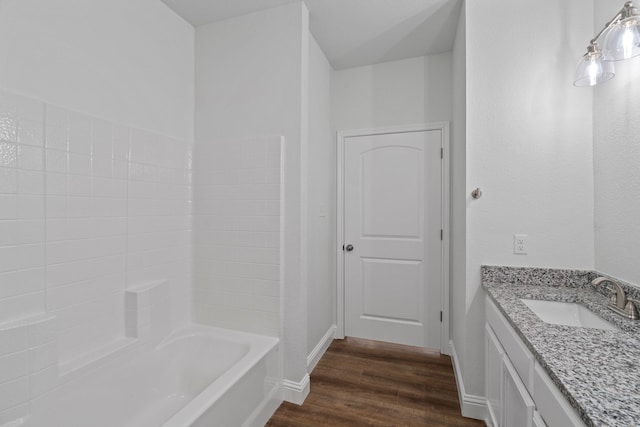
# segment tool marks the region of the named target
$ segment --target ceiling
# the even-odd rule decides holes
[[[461,0],[304,0],[310,12],[310,30],[335,70],[450,51],[453,46],[460,8]],[[161,0],[192,25],[198,26],[282,5],[297,0]]]

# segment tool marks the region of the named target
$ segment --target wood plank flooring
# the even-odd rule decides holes
[[[360,426],[392,427],[444,426],[484,426],[484,422],[461,417],[455,379],[450,358],[425,349],[354,338],[334,341],[311,374],[311,392],[302,406],[284,402],[266,425],[270,427]]]

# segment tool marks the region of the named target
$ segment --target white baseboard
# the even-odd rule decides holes
[[[338,327],[334,324],[328,330],[311,352],[307,357],[307,372],[311,373],[330,345],[335,338],[335,334]]]
[[[285,379],[283,383],[284,400],[288,402],[293,403],[301,406],[308,395],[310,391],[310,378],[309,374],[305,374],[301,381],[297,382]]]
[[[284,400],[291,403],[302,405],[310,391],[310,377],[308,373],[302,378],[302,380],[298,382],[285,379],[283,383]],[[333,324],[307,357],[307,372],[311,372],[324,354],[334,338],[337,327]]]
[[[462,376],[462,372],[453,341],[450,341],[450,349],[460,402],[462,415],[466,417],[485,421],[487,412],[486,400],[484,396],[471,395],[466,393]]]

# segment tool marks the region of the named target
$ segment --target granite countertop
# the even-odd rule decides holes
[[[504,267],[483,267],[483,287],[553,381],[588,426],[640,426],[640,321],[627,320],[606,308],[607,297],[593,289],[589,283],[595,274],[565,270],[547,270],[553,277],[545,276],[545,269],[522,269],[526,274],[504,274]],[[622,330],[613,331],[549,324],[542,321],[522,302],[520,298],[579,303]]]

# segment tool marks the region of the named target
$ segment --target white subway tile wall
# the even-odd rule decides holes
[[[0,93],[0,322],[20,317],[24,317],[44,312],[46,308],[45,265],[45,235],[44,138],[44,103],[7,93]]]
[[[173,317],[173,323],[183,323],[189,320],[191,294],[190,290],[191,276],[191,184],[192,154],[191,145],[166,137],[162,137],[138,130],[132,130],[130,134],[130,160],[128,164],[129,181],[127,205],[128,214],[127,263],[128,286],[155,280],[168,279],[171,310],[166,313]]]
[[[94,172],[92,164],[112,163],[112,126],[96,119],[47,104],[45,108],[46,186],[47,200],[46,221],[47,311],[58,317],[60,361],[64,363],[123,336],[124,326],[123,295],[125,287],[127,175],[116,176],[98,166]],[[113,190],[107,193],[102,188],[106,186]]]
[[[242,141],[227,141],[217,144],[195,145],[194,188],[195,297],[194,310],[197,320],[205,324],[276,336],[280,333],[280,212],[281,188],[281,151],[283,142],[281,136]]]
[[[55,331],[55,320],[54,316],[36,315],[17,321],[3,323],[0,329],[0,425],[29,414],[31,401],[39,396],[52,390],[58,383],[58,360],[57,343]]]
[[[49,390],[58,374],[58,362],[65,363],[125,337],[125,289],[138,283],[167,278],[169,297],[164,307],[168,324],[188,321],[190,308],[191,144],[96,118],[6,92],[0,92],[0,324],[44,313],[55,316],[54,331],[27,332],[27,338],[9,329],[0,332],[0,424],[25,410],[24,395],[43,393]],[[23,368],[28,370],[29,377],[22,377]]]

